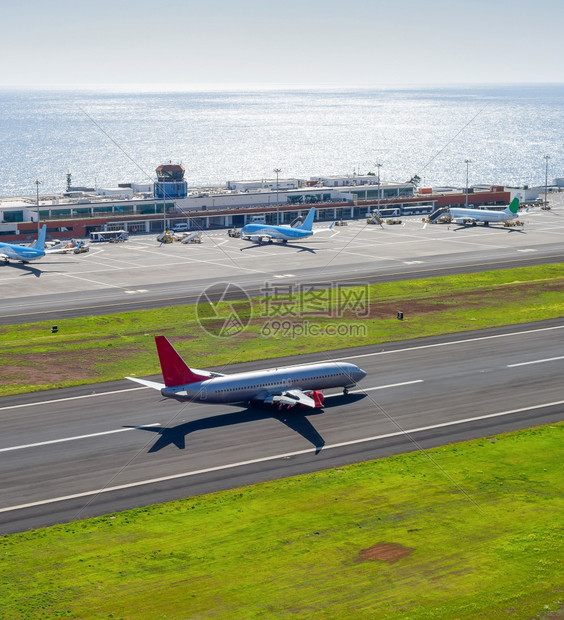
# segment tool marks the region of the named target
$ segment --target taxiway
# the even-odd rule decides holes
[[[167,306],[195,302],[203,291],[228,282],[240,289],[240,295],[261,296],[265,288],[277,284],[313,283],[317,286],[343,285],[406,279],[564,261],[564,194],[552,198],[553,211],[536,210],[521,217],[526,226],[513,228],[427,224],[419,218],[405,218],[400,226],[366,225],[364,221],[355,221],[297,244],[266,244],[259,246],[250,242],[228,237],[225,230],[203,233],[203,244],[187,245],[179,244],[159,245],[155,236],[134,236],[123,244],[92,244],[90,253],[78,255],[52,255],[34,264],[0,265],[0,285],[4,294],[0,306],[0,324],[14,324],[40,320],[58,320],[70,317]]]

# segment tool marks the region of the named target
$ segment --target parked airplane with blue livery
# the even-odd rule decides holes
[[[43,225],[35,243],[29,246],[0,242],[0,259],[4,259],[7,263],[10,260],[26,263],[40,259],[44,257],[46,253],[45,247],[46,231],[46,225]]]
[[[516,196],[512,201],[504,210],[493,210],[466,208],[449,208],[450,215],[453,222],[465,225],[474,225],[478,222],[482,222],[486,227],[489,223],[502,222],[506,222],[516,218],[519,210],[519,200]]]
[[[191,368],[187,365],[165,336],[156,336],[155,340],[163,377],[164,384],[148,380],[131,377],[126,378],[140,384],[160,391],[162,396],[180,401],[231,404],[243,404],[251,402],[260,402],[290,409],[298,405],[314,409],[323,407],[324,396],[320,389],[342,387],[344,394],[366,376],[366,372],[355,365],[347,362],[325,362],[243,372],[228,375]]]
[[[249,239],[254,242],[259,243],[266,239],[270,243],[276,239],[281,240],[283,244],[289,241],[299,241],[320,232],[325,232],[331,230],[334,222],[328,228],[312,229],[315,213],[315,207],[312,207],[303,222],[295,226],[283,225],[278,226],[255,223],[245,225],[241,230],[241,238]]]

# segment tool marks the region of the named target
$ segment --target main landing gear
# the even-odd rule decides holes
[[[349,394],[349,390],[346,386],[344,389],[343,387],[343,393],[344,395],[348,395]]]

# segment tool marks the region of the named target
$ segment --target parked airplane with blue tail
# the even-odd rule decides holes
[[[0,259],[4,259],[7,263],[10,260],[19,261],[23,263],[26,263],[40,259],[44,257],[46,253],[45,247],[46,233],[46,225],[44,224],[38,236],[38,239],[30,246],[0,242]]]
[[[334,222],[328,228],[312,229],[315,213],[315,207],[312,207],[305,219],[302,223],[295,226],[283,225],[278,226],[255,223],[245,225],[241,230],[241,238],[248,239],[259,244],[266,239],[270,244],[275,239],[281,240],[283,244],[289,241],[299,241],[320,232],[325,232],[332,229]]]

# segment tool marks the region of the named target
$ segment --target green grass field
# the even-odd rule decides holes
[[[558,424],[335,469],[0,538],[2,592],[0,598],[3,618],[363,618],[456,619],[471,618],[546,618],[550,610],[564,610],[564,424]]]
[[[223,304],[219,315],[225,317],[232,309],[250,322],[245,330],[232,338],[219,338],[214,335],[219,321],[216,316],[197,321],[198,308],[194,305],[56,321],[59,331],[51,334],[52,321],[0,328],[0,347],[3,357],[0,367],[0,396],[79,384],[120,379],[128,375],[145,376],[159,373],[153,335],[164,333],[170,337],[181,354],[195,367],[220,366],[224,364],[412,338],[542,320],[564,316],[564,264],[549,265],[374,285],[341,291],[341,298],[320,298],[318,292],[298,299],[282,296]],[[301,328],[316,328],[315,338],[300,337]],[[335,326],[349,329],[346,336],[330,332]],[[404,311],[404,321],[397,321],[396,311]],[[357,308],[350,299],[362,301]]]

